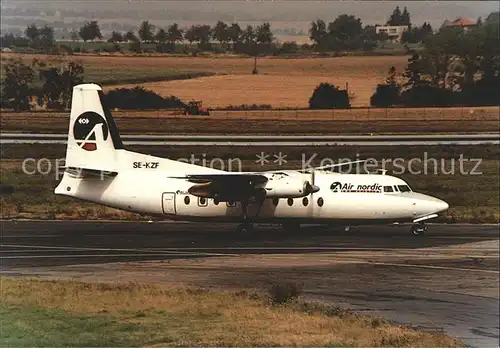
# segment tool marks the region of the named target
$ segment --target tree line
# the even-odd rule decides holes
[[[177,43],[187,42],[191,45],[195,44],[198,51],[228,51],[252,55],[267,54],[293,53],[305,50],[320,52],[346,50],[372,50],[380,43],[389,40],[386,33],[376,33],[376,27],[371,25],[363,26],[361,19],[353,15],[341,14],[334,21],[327,23],[322,20],[316,20],[311,23],[309,31],[309,37],[314,44],[301,46],[292,41],[277,45],[270,23],[266,22],[256,26],[248,25],[244,28],[237,23],[226,23],[220,20],[214,25],[193,25],[185,29],[180,28],[178,24],[174,23],[166,28],[158,27],[146,20],[141,23],[137,32],[131,31],[124,32],[112,31],[106,42],[116,44],[112,49],[116,51],[121,50],[120,43],[129,43],[131,51],[141,52],[145,47],[140,44],[155,44],[155,50],[159,52],[174,52]],[[55,45],[54,30],[47,26],[40,28],[33,24],[27,27],[25,31],[25,40],[8,33],[1,38],[2,47],[25,45],[40,49],[49,49]],[[402,12],[398,6],[389,16],[386,25],[405,25],[409,28],[403,35],[402,39],[403,43],[418,43],[423,41],[434,32],[429,23],[425,23],[420,27],[412,26],[410,14],[406,6]],[[82,40],[84,43],[97,40],[102,41],[104,37],[97,21],[87,21],[81,28],[73,30],[69,36],[72,41]]]
[[[500,12],[491,13],[482,24],[468,31],[450,28],[435,34],[424,42],[424,49],[420,52],[412,55],[404,72],[398,72],[392,67],[385,82],[378,85],[375,93],[371,99],[371,105],[380,107],[395,106],[440,106],[463,105],[500,105],[500,56],[499,33]]]

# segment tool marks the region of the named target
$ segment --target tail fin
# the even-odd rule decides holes
[[[108,108],[103,105],[104,97],[101,87],[95,84],[81,84],[73,87],[73,92],[70,117],[65,166],[72,168],[78,168],[103,171],[116,171],[116,150],[123,149],[123,145],[114,121]]]

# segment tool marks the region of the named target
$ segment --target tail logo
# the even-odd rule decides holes
[[[77,117],[74,124],[73,129],[73,135],[79,147],[87,151],[93,151],[97,150],[97,146],[98,144],[96,136],[96,132],[101,132],[100,128],[98,127],[102,127],[102,132],[103,141],[107,140],[108,136],[108,127],[105,120],[102,116],[95,112],[91,111],[84,113]]]

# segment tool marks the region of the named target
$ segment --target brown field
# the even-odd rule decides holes
[[[224,107],[230,105],[255,104],[267,104],[273,107],[278,108],[307,107],[309,99],[315,87],[321,83],[326,82],[343,87],[349,82],[349,89],[354,92],[355,98],[352,102],[352,106],[362,106],[369,105],[369,101],[377,84],[381,82],[382,76],[375,74],[368,74],[363,78],[350,75],[341,70],[331,76],[281,75],[229,75],[206,77],[188,80],[150,82],[141,84],[146,88],[152,90],[163,96],[175,95],[184,100],[202,100],[205,107]],[[131,87],[135,85],[126,85],[110,86],[106,89],[118,87]]]
[[[205,106],[211,107],[244,104],[270,104],[276,107],[306,107],[314,87],[321,82],[329,82],[341,87],[347,84],[356,97],[353,102],[353,106],[366,106],[378,83],[383,82],[390,67],[395,66],[397,70],[402,73],[409,57],[401,56],[311,58],[288,59],[284,58],[259,58],[258,63],[259,76],[252,76],[253,58],[204,57],[134,56],[103,56],[75,55],[74,58],[81,60],[86,68],[122,71],[125,73],[131,69],[149,71],[153,69],[164,70],[211,72],[228,75],[189,80],[142,84],[163,95],[175,95],[185,100],[193,99],[202,100]],[[37,58],[42,59],[50,57],[45,55],[28,55],[27,59]],[[14,55],[3,53],[2,58],[8,58]]]
[[[200,70],[209,69],[215,72],[224,73],[228,75],[185,80],[144,83],[145,87],[151,89],[164,96],[173,95],[177,96],[184,100],[202,100],[205,106],[212,107],[246,104],[268,104],[274,107],[307,107],[309,99],[315,87],[322,82],[329,82],[341,87],[348,85],[350,91],[354,92],[353,106],[367,106],[377,84],[382,82],[391,66],[395,66],[398,71],[403,71],[408,57],[350,57],[289,59],[267,58],[259,59],[258,64],[259,75],[251,75],[252,59],[192,58],[170,58],[181,61],[172,63],[182,69]],[[155,58],[161,60],[167,58]]]

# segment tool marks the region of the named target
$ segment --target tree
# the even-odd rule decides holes
[[[314,21],[311,23],[311,27],[309,31],[309,37],[314,43],[316,50],[321,51],[327,49],[327,38],[328,34],[326,28],[326,24],[323,20],[317,19],[319,20]]]
[[[401,25],[402,21],[402,14],[400,9],[398,5],[393,11],[389,19],[386,24],[388,25],[395,26]]]
[[[100,28],[97,21],[91,21],[89,22],[85,22],[85,24],[80,28],[79,33],[80,37],[85,41],[83,42],[91,41],[97,39],[102,39],[103,37],[101,33]]]
[[[165,44],[168,40],[168,35],[166,31],[162,28],[160,29],[159,29],[155,36],[155,40],[158,42],[159,46],[157,47],[157,51],[162,52],[166,51],[165,50]]]
[[[183,39],[183,31],[180,29],[179,28],[177,23],[175,23],[168,27],[167,35],[168,39],[167,39],[170,44],[175,45],[177,41],[182,41]]]
[[[389,85],[397,86],[397,75],[396,68],[393,66],[391,66],[389,70],[388,75],[385,82]]]
[[[72,91],[74,86],[83,83],[83,78],[84,70],[83,66],[80,62],[59,60],[54,66],[51,66],[41,70],[40,75],[42,83],[42,98],[39,98],[39,104],[45,104],[48,108],[55,109],[61,109],[68,108],[71,100]]]
[[[299,47],[297,43],[294,41],[285,41],[282,45],[280,51],[280,52],[285,54],[296,53],[299,51]]]
[[[125,41],[130,42],[138,42],[139,40],[135,34],[131,31],[128,31],[123,37]]]
[[[121,33],[116,31],[113,31],[110,38],[109,37],[108,42],[113,43],[117,43],[125,41]]]
[[[160,28],[156,34],[155,36],[155,40],[159,43],[161,44],[165,44],[167,42],[169,37],[168,36],[167,32],[162,28]]]
[[[493,24],[497,23],[497,25],[500,21],[500,12],[496,11],[498,12],[493,12],[489,14],[487,18],[485,19],[485,23],[488,24]]]
[[[7,64],[3,64],[4,70],[4,79],[2,85],[2,105],[13,108],[16,111],[24,111],[30,109],[30,98],[34,93],[31,85],[35,78],[35,73],[32,67],[24,63],[21,58],[17,58],[8,62]]]
[[[208,25],[199,25],[197,28],[197,34],[200,42],[200,46],[204,46],[205,47],[210,44],[210,39],[212,34],[212,30],[210,26]]]
[[[38,40],[40,33],[38,28],[35,24],[31,24],[30,26],[29,24],[25,30],[25,34],[28,38],[32,44],[35,44],[39,41]]]
[[[403,33],[402,38],[402,42],[407,43],[420,43],[425,41],[428,36],[433,34],[433,30],[430,24],[426,22],[424,22],[424,24],[420,27],[412,27],[408,30],[404,32]]]
[[[147,21],[143,21],[140,26],[138,33],[140,38],[142,42],[152,42],[154,39],[154,31],[155,27]]]
[[[333,22],[329,23],[328,27],[329,45],[331,49],[354,49],[359,48],[361,42],[360,37],[361,32],[362,34],[362,23],[360,19],[352,15],[343,14],[337,17]]]
[[[387,34],[383,32],[377,33],[376,31],[376,27],[374,26],[368,25],[364,27],[360,36],[360,40],[362,41],[362,48],[365,50],[371,50],[376,47],[379,42],[384,42],[388,40],[389,38]]]
[[[5,48],[3,47],[10,48],[14,46],[15,46],[16,40],[15,36],[11,33],[6,33],[5,35],[0,37],[0,47]]]
[[[408,11],[407,7],[405,6],[402,14],[400,18],[400,23],[397,25],[411,26],[411,21],[410,14]]]
[[[397,72],[395,67],[391,66],[384,84],[378,84],[376,91],[371,97],[370,102],[371,105],[377,107],[387,107],[397,105],[400,101],[400,86],[397,80]]]
[[[200,49],[208,49],[210,45],[211,29],[210,25],[192,25],[186,32],[184,37],[192,44],[193,42],[197,42]]]
[[[199,39],[197,31],[197,26],[193,25],[191,25],[191,27],[187,29],[186,34],[185,32],[184,38],[191,44],[194,42],[198,42],[199,40]]]
[[[235,46],[241,42],[242,31],[238,23],[232,23],[230,27],[227,29],[229,41],[233,44],[233,50],[235,50]]]
[[[40,33],[39,38],[40,46],[44,48],[48,48],[54,46],[55,41],[54,36],[54,30],[53,28],[46,25],[44,25],[44,27],[40,29]]]
[[[418,53],[414,53],[410,59],[409,57],[407,68],[406,66],[405,72],[403,76],[408,80],[404,85],[404,89],[410,89],[423,84],[427,84],[423,77],[424,73],[424,61]]]
[[[309,109],[320,109],[343,108],[350,108],[350,103],[349,96],[347,91],[338,89],[337,87],[331,84],[327,83],[322,83],[316,87],[309,101]]]
[[[218,41],[221,45],[223,45],[227,44],[230,40],[228,28],[227,24],[221,21],[218,21],[214,27],[213,30],[213,38]]]
[[[271,50],[274,37],[272,32],[270,23],[267,22],[260,25],[256,28],[254,33],[255,35],[255,44],[256,42],[255,48],[256,52],[254,52],[255,55],[264,53],[269,53]]]
[[[272,42],[274,38],[273,34],[271,30],[271,26],[269,22],[265,22],[257,27],[255,33],[255,39],[257,43],[265,45],[270,45]]]

